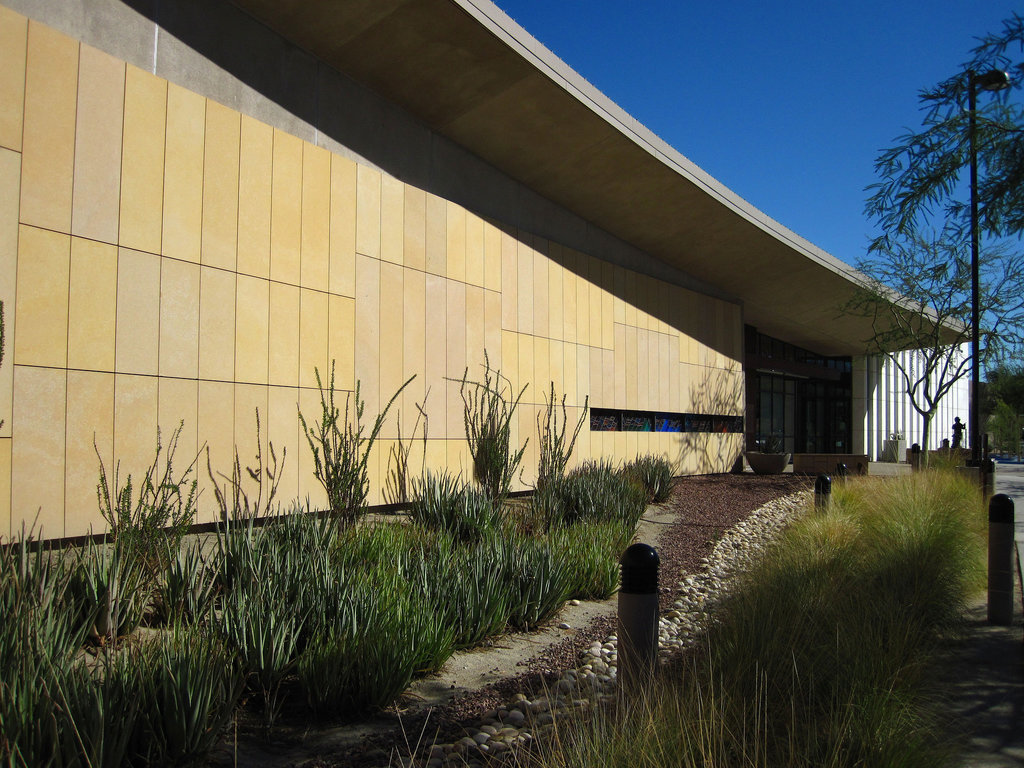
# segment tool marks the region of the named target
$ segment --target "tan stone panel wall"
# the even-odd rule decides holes
[[[214,473],[229,474],[236,450],[244,467],[273,450],[282,462],[279,500],[326,504],[298,418],[299,409],[313,422],[321,412],[316,372],[327,384],[333,364],[338,407],[348,408],[358,381],[367,425],[407,379],[415,379],[395,402],[370,461],[370,503],[380,503],[398,433],[406,440],[422,406],[429,430],[428,443],[414,446],[411,465],[471,473],[458,379],[481,377],[485,357],[507,377],[513,393],[527,387],[513,427],[514,441],[529,441],[522,480],[532,483],[537,459],[536,424],[552,382],[574,421],[586,399],[594,407],[742,414],[742,330],[740,308],[663,282],[480,216],[450,201],[296,138],[0,8],[0,297],[6,308],[7,346],[0,381],[0,535],[37,520],[47,536],[75,536],[103,526],[94,499],[99,463],[137,477],[154,458],[158,427],[164,446],[181,424],[176,467],[200,454],[201,521],[214,520],[213,488],[206,472],[206,452]],[[741,435],[592,433],[584,427],[575,458],[625,460],[647,451],[668,456],[684,472],[724,471],[740,447]]]

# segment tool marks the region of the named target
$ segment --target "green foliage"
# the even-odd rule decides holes
[[[325,391],[318,368],[315,373],[321,400],[321,417],[319,423],[309,424],[300,411],[299,420],[313,456],[315,476],[325,489],[330,513],[340,524],[349,525],[355,522],[362,513],[369,488],[367,465],[372,448],[384,423],[388,410],[413,377],[407,380],[395,393],[375,419],[367,434],[363,422],[364,402],[361,397],[359,382],[350,399],[347,395],[343,414],[335,403],[335,367],[332,361],[329,385]]]
[[[958,196],[965,192],[964,176],[969,167],[967,72],[985,73],[995,68],[1019,73],[1021,44],[1024,40],[1024,18],[1014,13],[998,33],[981,37],[970,58],[947,79],[919,92],[924,115],[921,128],[898,137],[893,147],[883,150],[875,164],[880,181],[868,188],[873,191],[867,202],[866,213],[877,220],[886,234],[902,236],[926,224],[935,210],[941,220],[955,223],[961,232],[967,231],[970,212],[969,202]],[[978,88],[976,127],[979,178],[978,193],[981,230],[994,236],[1019,235],[1024,229],[1024,187],[1019,183],[1024,170],[1024,140],[1021,129],[1024,124],[1024,109],[1016,97],[1021,82],[1016,76],[1009,92],[991,93]]]
[[[80,621],[94,642],[111,643],[128,634],[140,625],[150,602],[153,585],[145,562],[133,549],[133,539],[119,539],[112,543],[104,542],[97,544],[90,541],[76,553],[75,565],[68,583],[68,600],[78,606]]]
[[[70,570],[64,558],[50,556],[24,530],[16,540],[0,548],[0,658],[0,763],[13,766],[45,766],[53,760],[62,731],[57,700],[63,675],[72,665],[73,656],[85,638],[86,626],[79,616],[78,607],[66,599]]]
[[[251,687],[262,694],[264,709],[264,723],[268,732],[279,714],[284,701],[281,691],[281,685],[286,675],[291,672],[298,656],[300,632],[307,617],[295,610],[295,606],[288,601],[283,586],[277,581],[251,584],[247,589],[237,588],[228,594],[223,603],[220,626],[225,643],[238,657]]]
[[[464,421],[468,446],[473,459],[474,477],[493,502],[498,503],[507,497],[525,452],[527,442],[513,452],[511,444],[511,424],[526,388],[525,384],[517,395],[513,395],[511,381],[498,370],[491,369],[486,352],[483,382],[468,381],[468,367],[460,381],[460,392],[464,405]]]
[[[97,494],[101,515],[108,526],[111,539],[123,546],[123,552],[140,559],[151,578],[163,568],[167,541],[172,549],[177,546],[194,519],[196,510],[197,482],[193,475],[197,457],[193,458],[188,467],[179,476],[174,473],[173,462],[179,438],[184,425],[183,421],[173,432],[164,454],[158,429],[156,451],[152,464],[147,468],[135,496],[131,474],[127,476],[122,487],[119,478],[120,462],[115,466],[113,477],[109,478],[98,448],[94,446],[100,466]]]
[[[512,611],[513,591],[511,583],[500,575],[508,569],[505,562],[508,550],[494,538],[468,547],[461,547],[438,559],[429,585],[441,622],[454,628],[454,643],[456,647],[469,647],[504,631]]]
[[[1012,407],[1000,400],[996,405],[994,412],[988,421],[988,428],[993,434],[993,448],[997,451],[1018,454],[1020,450],[1022,428],[1024,428],[1024,416],[1014,411]]]
[[[649,501],[653,503],[662,503],[670,497],[673,472],[671,463],[665,457],[649,455],[636,458],[624,466],[623,472],[627,477],[633,480],[645,488]]]
[[[210,462],[210,454],[207,448],[207,469],[211,482],[221,521],[270,516],[275,510],[274,503],[286,460],[287,450],[283,450],[279,464],[273,442],[268,442],[269,461],[264,463],[259,413],[258,408],[255,412],[257,448],[253,466],[246,466],[244,474],[236,447],[230,477],[219,472],[215,475]],[[244,479],[246,475],[255,485],[255,492],[252,498],[244,489]]]
[[[179,623],[190,625],[209,616],[219,591],[219,574],[216,562],[210,562],[204,557],[198,544],[182,546],[176,551],[167,555],[168,565],[156,586],[155,619],[161,623]]]
[[[953,473],[931,472],[895,479],[857,478],[835,487],[829,512],[801,519],[744,574],[715,611],[695,652],[665,672],[651,694],[613,712],[557,722],[557,738],[542,742],[531,766],[584,768],[737,765],[765,768],[776,766],[903,766],[915,768],[944,764],[952,757],[950,741],[931,708],[928,683],[942,657],[942,644],[955,633],[964,596],[977,587],[984,555],[984,514],[975,485]]]
[[[413,501],[410,507],[410,515],[413,521],[423,526],[446,532],[459,541],[466,542],[476,541],[492,532],[501,525],[504,516],[501,507],[486,494],[462,483],[460,478],[443,471],[437,474],[429,472],[421,478],[413,482]]]
[[[142,666],[142,684],[139,691],[139,732],[134,740],[136,754],[141,755],[138,765],[170,764],[192,764],[208,753],[215,745],[232,717],[242,688],[243,676],[237,660],[213,634],[204,630],[176,630],[156,644],[142,649],[136,662]]]
[[[647,500],[647,489],[606,462],[586,462],[570,472],[561,480],[549,484],[534,496],[533,501],[535,511],[548,528],[575,524],[581,521],[597,521],[622,520],[634,526],[645,511]]]
[[[550,542],[542,540],[510,538],[503,540],[502,568],[495,576],[506,581],[511,589],[511,609],[508,622],[512,628],[525,631],[534,629],[552,616],[565,603],[572,591],[575,565],[559,556]]]
[[[422,404],[416,403],[417,413],[407,442],[402,438],[401,413],[397,417],[397,439],[390,448],[387,474],[384,491],[384,497],[388,504],[405,505],[410,499],[410,483],[409,462],[416,435],[422,425],[423,458],[425,459],[428,431],[428,418],[425,409],[426,399],[429,395],[429,388]]]
[[[537,418],[540,452],[536,489],[541,490],[549,483],[561,479],[569,462],[579,433],[584,425],[588,413],[589,395],[585,399],[580,417],[570,438],[566,440],[566,433],[568,426],[568,417],[565,393],[560,401],[560,416],[554,385],[552,381],[543,418],[539,414]]]
[[[614,594],[619,585],[620,571],[619,558],[632,541],[636,526],[619,520],[598,522],[583,522],[570,527],[556,528],[549,532],[548,539],[552,548],[572,570],[572,577],[569,598],[603,600]]]

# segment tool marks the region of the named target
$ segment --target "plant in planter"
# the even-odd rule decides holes
[[[780,474],[790,462],[791,454],[784,451],[784,444],[781,435],[773,434],[764,437],[757,441],[761,450],[744,452],[744,456],[754,472],[758,474]]]

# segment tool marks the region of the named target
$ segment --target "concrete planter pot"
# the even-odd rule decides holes
[[[787,453],[778,454],[774,453],[745,452],[744,456],[748,463],[756,474],[781,474],[790,462],[791,454]]]

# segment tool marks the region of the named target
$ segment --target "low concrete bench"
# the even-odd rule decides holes
[[[858,474],[867,475],[869,460],[867,454],[841,454],[803,453],[793,455],[793,472],[800,474],[835,474],[838,464],[845,464],[851,474]]]

